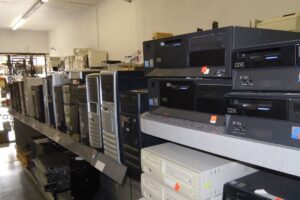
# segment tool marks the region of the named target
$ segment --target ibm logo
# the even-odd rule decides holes
[[[234,65],[234,67],[238,68],[242,68],[245,67],[245,63],[243,62],[235,62]]]
[[[237,112],[236,108],[229,108],[231,107],[227,108],[227,113],[230,114],[237,114]]]

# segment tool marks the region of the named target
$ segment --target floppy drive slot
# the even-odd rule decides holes
[[[157,156],[153,154],[142,150],[142,162],[141,160],[142,167],[142,171],[148,174],[153,177],[155,177],[159,180],[162,179],[162,167],[163,163],[162,159]]]
[[[141,186],[142,194],[146,199],[151,200],[158,200],[162,199],[163,189],[162,185],[153,179],[148,176],[144,174],[142,174],[141,179]]]

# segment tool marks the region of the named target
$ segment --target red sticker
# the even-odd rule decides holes
[[[207,71],[208,67],[206,66],[202,66],[201,69],[201,73],[205,73]]]
[[[176,183],[174,188],[177,193],[180,189],[180,184],[178,183]]]
[[[215,124],[217,121],[217,115],[212,115],[210,119],[210,123]]]

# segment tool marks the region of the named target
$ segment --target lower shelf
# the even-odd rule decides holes
[[[108,156],[103,153],[99,152],[96,150],[81,143],[74,141],[71,136],[65,133],[61,132],[56,129],[50,127],[45,124],[38,121],[30,117],[25,116],[20,114],[14,114],[14,120],[18,120],[20,122],[30,127],[51,139],[67,149],[77,155],[81,157],[87,161],[93,166],[116,182],[122,184],[124,178],[126,174],[127,168],[125,165],[120,164]]]
[[[284,146],[239,138],[233,136],[225,135],[225,128],[221,127],[215,127],[211,125],[184,120],[161,116],[148,113],[144,113],[141,117],[141,128],[144,133],[180,144],[225,157],[246,163],[262,167],[300,177],[300,149]]]
[[[41,188],[40,184],[39,184],[30,171],[26,168],[22,166],[22,167],[26,174],[27,174],[34,184],[43,195],[47,200],[55,200],[54,196],[51,193],[47,192],[44,191],[43,188]]]

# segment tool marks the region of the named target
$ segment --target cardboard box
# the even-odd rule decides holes
[[[160,32],[156,32],[151,35],[153,35],[153,39],[159,39],[164,38],[171,37],[174,35],[171,33],[166,33]]]

